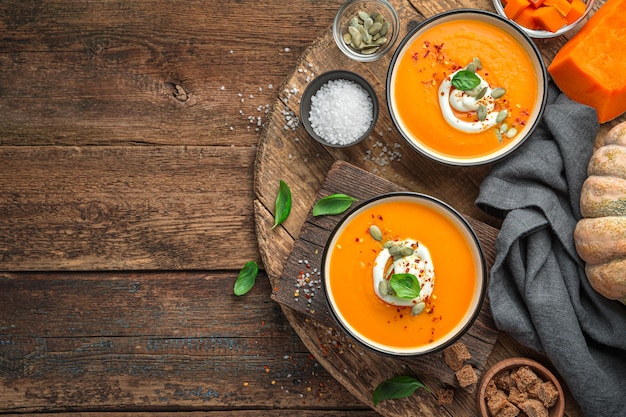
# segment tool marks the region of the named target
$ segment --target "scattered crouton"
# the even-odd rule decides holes
[[[443,351],[444,360],[449,367],[456,372],[460,370],[464,365],[465,361],[471,359],[471,355],[463,342],[457,342],[452,345]]]
[[[478,382],[478,378],[473,367],[469,364],[463,366],[460,370],[456,372],[456,377],[459,384],[462,388],[466,388]]]
[[[454,390],[451,389],[441,388],[437,391],[437,400],[439,405],[449,405],[453,403],[454,397]]]

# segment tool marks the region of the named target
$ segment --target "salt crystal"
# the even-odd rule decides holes
[[[353,143],[368,130],[373,120],[373,103],[366,90],[358,84],[349,80],[340,79],[327,81],[311,98],[311,109],[309,119],[314,132],[330,144],[345,145]]]

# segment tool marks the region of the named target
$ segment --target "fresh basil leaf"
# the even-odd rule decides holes
[[[258,272],[258,267],[257,262],[251,261],[246,263],[239,273],[234,286],[234,294],[238,296],[244,295],[252,288],[255,282]]]
[[[347,210],[357,199],[352,197],[345,194],[334,194],[324,197],[317,201],[313,208],[312,216],[329,215],[333,215],[340,214]]]
[[[409,376],[396,376],[384,381],[377,386],[373,394],[373,401],[375,406],[382,401],[390,399],[406,398],[413,394],[418,388],[423,388],[430,392],[430,389],[424,384],[416,378]]]
[[[291,192],[287,184],[282,180],[280,180],[279,190],[276,198],[275,207],[275,222],[271,229],[273,229],[282,223],[286,220],[290,213],[291,208],[292,204]]]
[[[389,281],[391,286],[396,293],[396,297],[407,299],[412,299],[418,297],[420,293],[420,284],[418,278],[413,274],[403,273],[401,274],[392,274]]]
[[[480,84],[480,78],[473,72],[469,70],[460,70],[453,76],[451,80],[451,84],[456,88],[460,90],[465,91],[471,90],[476,87]]]

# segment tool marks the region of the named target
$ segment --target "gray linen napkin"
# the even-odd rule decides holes
[[[549,97],[543,121],[531,138],[511,156],[495,165],[482,184],[475,204],[486,212],[504,219],[496,243],[496,259],[490,274],[488,293],[495,322],[499,329],[510,334],[519,342],[545,355],[562,377],[587,417],[626,416],[626,307],[616,301],[608,300],[593,290],[586,279],[583,264],[575,250],[573,231],[580,216],[579,197],[598,127],[595,109],[571,101],[550,83]]]

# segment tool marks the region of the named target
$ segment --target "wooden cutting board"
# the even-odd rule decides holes
[[[273,299],[330,329],[337,327],[328,310],[320,280],[321,259],[325,244],[332,230],[343,216],[322,216],[314,217],[310,212],[291,252],[281,275],[274,286]],[[343,193],[358,199],[355,204],[381,194],[403,190],[395,184],[345,162],[338,161],[332,166],[317,196],[319,198],[335,193]],[[488,301],[486,301],[477,320],[467,333],[460,340],[468,349],[473,358],[469,361],[479,375],[483,372],[485,364],[496,342],[498,333],[490,313]],[[437,352],[417,358],[397,359],[409,365],[413,373],[431,376],[450,386],[459,388],[454,372],[443,360],[442,352]],[[466,216],[465,217],[477,234],[485,253],[488,267],[492,266],[495,254],[494,250],[497,229]],[[378,366],[379,355],[354,346],[359,352],[361,361],[360,366],[368,367],[372,373],[379,371]],[[348,337],[342,334],[343,340]]]
[[[476,220],[479,226],[499,227],[500,221],[480,211],[474,204],[481,181],[489,170],[489,166],[470,168],[451,167],[432,162],[412,151],[395,129],[387,110],[385,80],[392,53],[375,62],[361,63],[350,60],[339,51],[334,42],[330,26],[304,53],[291,74],[280,88],[277,99],[267,117],[255,162],[255,208],[256,232],[263,263],[274,289],[273,297],[280,302],[283,312],[306,346],[324,368],[347,389],[364,403],[372,405],[372,392],[379,383],[392,376],[407,373],[415,373],[434,390],[449,386],[443,379],[410,363],[380,356],[368,356],[340,332],[298,306],[290,304],[289,293],[281,294],[281,278],[295,244],[300,245],[314,230],[307,220],[311,208],[318,197],[330,191],[322,189],[327,179],[333,180],[336,161],[345,161],[398,188],[428,194],[447,202],[461,212]],[[372,84],[377,93],[381,109],[374,133],[358,145],[340,149],[325,147],[314,141],[298,123],[300,97],[306,86],[317,74],[336,69],[346,69],[360,74]],[[457,389],[453,404],[443,407],[438,404],[435,395],[421,391],[406,399],[384,402],[374,409],[382,415],[392,417],[423,416],[446,416],[451,417],[476,416],[478,412],[475,396]],[[457,8],[476,8],[495,11],[491,0],[389,0],[398,12],[401,24],[398,43],[416,24],[438,13]],[[286,181],[292,192],[293,204],[290,217],[279,227],[272,230],[274,205],[280,179]],[[571,34],[557,38],[536,40],[547,65]],[[524,354],[524,350],[505,337],[506,346],[500,343],[501,337],[495,347],[508,356]],[[488,257],[492,256],[493,247],[485,247]],[[611,125],[604,125],[599,133],[606,132]],[[596,0],[595,10],[605,2]],[[309,261],[319,261],[312,252]]]

